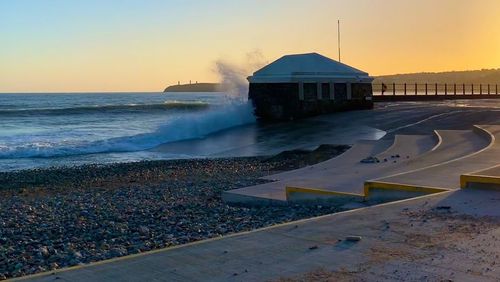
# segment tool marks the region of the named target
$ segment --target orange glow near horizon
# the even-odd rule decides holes
[[[218,81],[213,65],[219,59],[244,66],[246,54],[260,49],[265,64],[285,54],[315,52],[337,59],[336,19],[341,19],[342,31],[342,62],[376,75],[403,73],[500,68],[500,1],[496,0],[404,0],[363,0],[341,1],[306,0],[180,1],[154,1],[144,4],[137,1],[83,1],[77,4],[66,1],[4,1],[0,2],[0,33],[3,37],[0,49],[0,92],[37,92],[160,91],[168,85],[193,81],[207,82]]]

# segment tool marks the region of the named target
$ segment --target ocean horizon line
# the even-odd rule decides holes
[[[50,91],[46,91],[40,92],[42,91],[28,92],[0,92],[0,95],[8,94],[137,94],[142,93],[146,94],[151,93],[164,93],[164,92],[160,90],[161,91],[56,91],[52,92]]]

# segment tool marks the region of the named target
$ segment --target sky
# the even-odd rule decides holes
[[[192,81],[213,82],[218,80],[215,64],[220,60],[255,71],[252,66],[271,62],[286,54],[317,52],[337,60],[337,19],[341,19],[342,47],[342,62],[376,75],[429,71],[467,70],[500,67],[500,0],[174,0],[0,0],[0,92],[41,92],[160,91],[168,85]],[[259,54],[257,63],[248,63],[248,54]]]

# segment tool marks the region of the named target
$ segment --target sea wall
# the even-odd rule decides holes
[[[371,84],[352,83],[349,96],[347,84],[343,83],[339,83],[331,84],[333,88],[331,90],[328,83],[321,84],[311,83],[304,83],[304,93],[300,93],[299,83],[251,83],[249,89],[249,98],[252,102],[255,109],[255,115],[263,120],[290,120],[323,114],[341,111],[367,109],[373,108]],[[333,96],[328,92],[333,90]]]

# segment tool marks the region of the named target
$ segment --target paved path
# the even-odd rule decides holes
[[[375,142],[361,142],[342,155],[322,163],[300,169],[265,177],[268,180],[275,180],[275,182],[228,191],[223,194],[224,201],[240,203],[287,203],[287,187],[297,188],[310,194],[307,200],[314,200],[313,192],[318,190],[363,195],[365,181],[420,169],[467,156],[484,148],[492,141],[476,131],[466,130],[441,130],[435,132],[441,141],[437,145],[432,136],[410,135],[397,135],[391,147],[386,140]],[[370,156],[375,156],[382,162],[370,164],[360,163],[360,160]],[[300,197],[297,201],[306,200]],[[459,177],[455,181],[459,181]]]
[[[500,163],[500,125],[494,125],[492,126],[482,126],[485,130],[491,134],[491,141],[489,146],[470,155],[462,157],[446,162],[437,164],[410,172],[398,174],[393,176],[379,178],[371,182],[392,183],[399,186],[406,185],[416,187],[436,187],[448,189],[456,189],[460,188],[460,175],[469,173],[483,169],[489,168]]]
[[[457,281],[498,281],[500,274],[498,255],[500,251],[500,193],[492,191],[458,190],[351,211],[301,221],[232,236],[105,262],[58,272],[54,274],[49,273],[28,277],[29,281],[260,281],[289,278],[313,281],[317,279],[384,281],[388,280],[411,281],[440,281],[446,279]],[[351,242],[344,240],[351,235],[361,236],[361,242]]]
[[[321,170],[333,167],[349,167],[354,165],[367,156],[379,154],[391,146],[391,142],[386,140],[381,141],[358,141],[353,147],[343,154],[337,157],[315,165],[295,170],[291,172],[286,172],[265,177],[262,178],[265,179],[275,181],[269,183],[238,189],[223,193],[223,197],[226,201],[233,202],[242,202],[263,203],[267,202],[282,203],[286,203],[286,197],[285,184],[279,180],[291,178],[294,175],[305,175],[309,174],[311,170]]]
[[[500,177],[500,165],[496,165],[496,166],[483,170],[478,171],[470,174],[474,175],[478,175],[494,177]],[[499,161],[500,163],[500,160]]]
[[[355,165],[345,168],[332,167],[328,170],[315,171],[302,177],[298,176],[290,179],[286,181],[288,185],[295,187],[307,188],[341,192],[356,193],[363,193],[365,181],[375,178],[412,170],[437,164],[468,155],[486,146],[487,142],[478,135],[470,131],[437,131],[442,139],[442,143],[434,150],[406,158],[413,144],[409,142],[398,151],[401,158],[389,158],[388,162],[384,162],[372,164],[365,164],[357,162]],[[389,155],[392,155],[392,149]]]
[[[284,172],[263,177],[261,179],[276,181],[289,179],[298,175],[304,175],[316,170],[322,170],[329,169],[333,167],[349,167],[358,163],[362,159],[366,158],[368,156],[372,156],[380,154],[392,146],[393,141],[387,140],[381,140],[379,141],[359,141],[355,144],[346,152],[336,157],[326,161],[313,165],[294,170]]]

